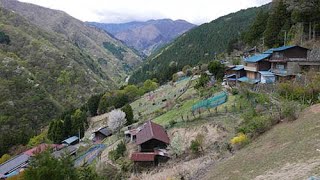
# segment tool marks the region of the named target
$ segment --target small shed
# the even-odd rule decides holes
[[[79,143],[79,138],[77,136],[73,136],[67,139],[62,141],[62,144],[66,144],[67,146],[71,145],[75,145],[75,144]]]
[[[56,151],[52,153],[53,157],[58,158],[60,158],[64,156],[69,156],[76,155],[77,151],[77,147],[72,145],[70,146],[69,146],[58,151]]]
[[[259,71],[261,79],[261,81],[259,81],[263,84],[271,84],[275,82],[276,80],[275,74],[269,71]]]
[[[94,141],[101,141],[106,138],[112,135],[112,133],[110,129],[107,128],[109,127],[105,127],[101,128],[98,130],[94,132]]]

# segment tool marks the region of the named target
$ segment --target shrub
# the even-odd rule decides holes
[[[194,140],[192,140],[191,143],[190,148],[192,152],[192,153],[197,154],[200,152],[200,143],[198,141]]]
[[[0,164],[4,163],[5,162],[11,158],[12,157],[8,154],[6,154],[2,155],[2,157],[0,159]]]
[[[246,135],[243,133],[239,133],[238,135],[231,139],[231,144],[234,145],[241,145],[246,144],[248,143],[248,139],[247,135]]]
[[[300,105],[296,102],[291,101],[289,102],[283,102],[281,105],[281,115],[283,118],[287,118],[287,120],[292,121],[296,120],[298,118],[298,114],[300,110]]]
[[[232,95],[236,95],[239,94],[239,90],[237,88],[233,88],[231,91]]]
[[[272,124],[272,118],[271,118],[267,116],[257,116],[250,119],[245,119],[239,127],[238,130],[239,133],[250,134],[261,134],[265,132],[266,131],[271,128]]]
[[[126,150],[126,146],[124,142],[123,141],[121,142],[117,145],[116,149],[110,151],[108,155],[109,155],[109,159],[111,159],[113,161],[117,161],[119,158],[124,157]]]
[[[133,169],[133,165],[132,161],[129,160],[124,158],[119,158],[121,159],[118,159],[117,163],[120,165],[121,171],[126,173],[127,172],[131,172]]]
[[[175,120],[171,120],[170,122],[169,120],[169,127],[173,127],[177,122]]]
[[[202,134],[198,134],[195,139],[196,140],[192,140],[191,143],[190,148],[192,152],[192,153],[197,154],[202,150],[202,148],[204,140],[204,136]]]

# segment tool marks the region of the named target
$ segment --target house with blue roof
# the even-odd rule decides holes
[[[246,76],[246,71],[244,70],[244,66],[242,65],[231,65],[233,66],[229,66],[226,70],[226,76],[229,83],[235,83],[239,80],[238,79],[243,77]]]
[[[241,82],[246,82],[251,84],[262,83],[274,83],[275,81],[275,75],[271,72],[270,71],[271,67],[271,63],[269,62],[269,58],[270,58],[272,54],[264,53],[262,54],[257,54],[253,56],[244,59],[245,64],[244,69],[246,72],[246,76],[243,77],[238,79]]]

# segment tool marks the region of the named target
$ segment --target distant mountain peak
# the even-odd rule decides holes
[[[124,23],[118,23],[120,24],[112,23],[104,23],[88,22],[88,24],[102,29],[113,35],[116,38],[139,51],[139,52],[144,54],[149,55],[159,48],[173,41],[177,37],[182,34],[196,26],[196,25],[190,23],[184,20],[160,19],[156,20],[152,19],[147,21],[135,21]]]

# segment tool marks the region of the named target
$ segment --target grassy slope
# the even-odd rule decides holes
[[[320,105],[315,105],[304,112],[299,119],[291,123],[283,123],[278,125],[268,132],[257,139],[245,148],[236,153],[233,157],[226,160],[210,168],[205,179],[270,179],[307,179],[309,176],[320,175],[320,152],[316,149],[320,149],[319,141],[320,137],[319,131],[320,127],[319,114],[320,116]]]

